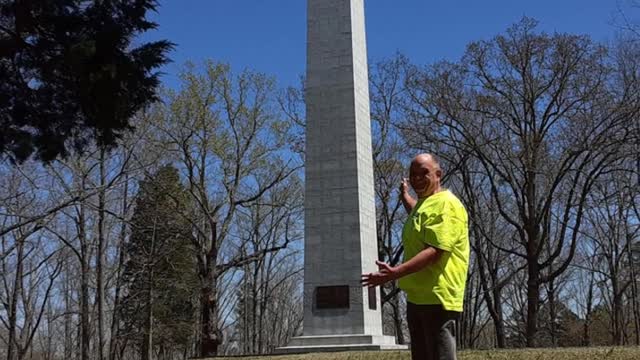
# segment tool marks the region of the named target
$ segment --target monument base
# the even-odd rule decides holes
[[[335,335],[313,336],[302,336],[293,338],[288,346],[275,349],[275,354],[289,354],[319,352],[361,351],[396,350],[408,350],[407,345],[400,345],[396,344],[394,336],[379,336],[359,334],[360,335]]]

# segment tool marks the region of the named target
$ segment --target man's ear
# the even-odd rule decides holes
[[[436,172],[436,173],[438,177],[438,178],[442,178],[442,171],[441,169],[437,169]]]

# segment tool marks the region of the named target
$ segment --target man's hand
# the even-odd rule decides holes
[[[396,279],[397,273],[397,269],[384,262],[376,261],[379,271],[374,273],[362,274],[361,280],[362,286],[372,287],[379,286],[385,283]]]
[[[409,192],[409,181],[407,178],[403,178],[399,187],[400,194],[400,198],[407,213],[410,213],[415,206],[416,206],[417,200],[413,198]]]
[[[409,183],[407,178],[403,178],[399,187],[400,194],[403,195],[409,192]]]
[[[379,271],[374,273],[362,274],[361,278],[361,282],[363,286],[373,287],[378,286],[390,281],[395,280],[414,273],[420,271],[430,264],[437,262],[444,251],[434,247],[428,246],[411,259],[395,267],[393,267],[386,263],[380,261],[376,261],[376,265],[379,267]]]

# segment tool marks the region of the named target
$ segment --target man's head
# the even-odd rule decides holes
[[[425,198],[440,190],[440,184],[442,176],[442,172],[438,160],[434,155],[425,153],[417,155],[412,161],[410,166],[409,175],[410,184],[419,198]]]

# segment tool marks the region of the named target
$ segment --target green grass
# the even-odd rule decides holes
[[[540,349],[504,350],[478,351],[463,351],[459,352],[458,360],[640,360],[640,348],[636,347],[601,347],[597,348]],[[353,352],[325,353],[290,355],[249,357],[234,357],[234,359],[249,360],[410,360],[410,355],[408,351],[383,351],[381,352]]]

